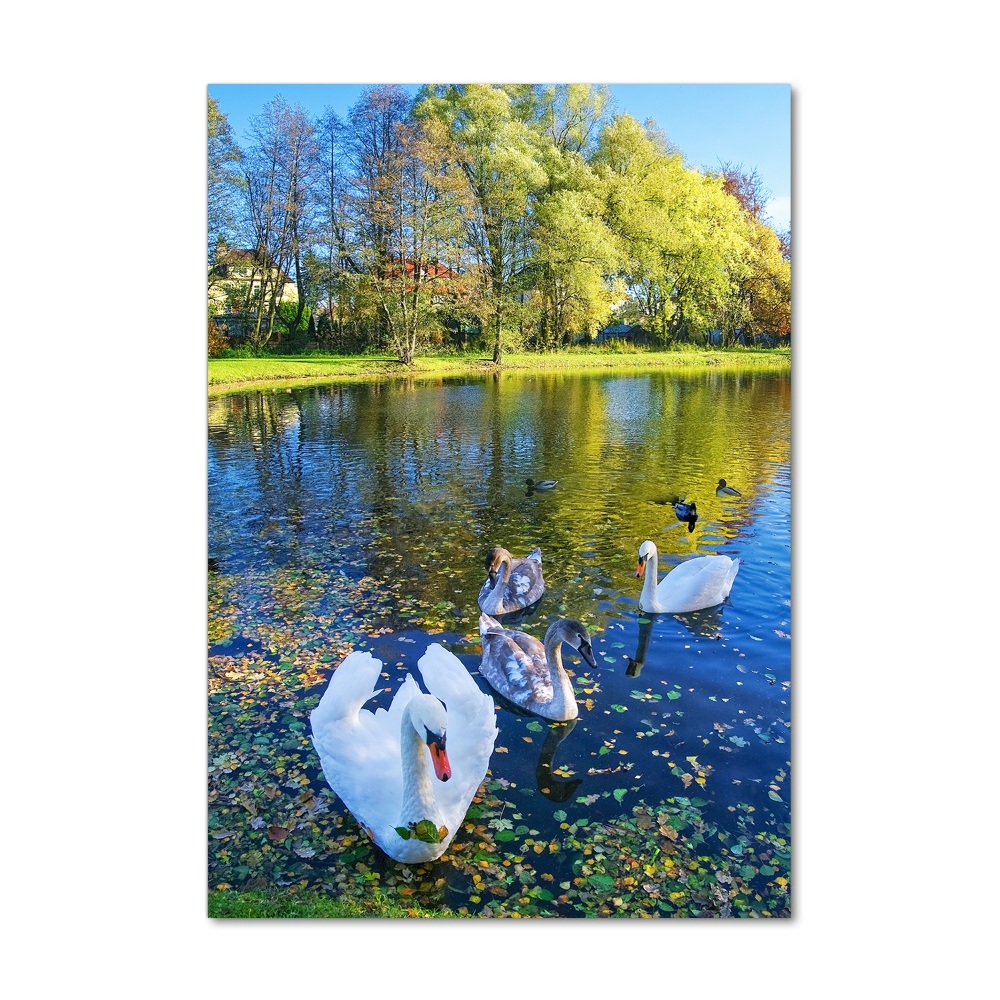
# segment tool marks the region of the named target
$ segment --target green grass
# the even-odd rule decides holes
[[[433,911],[415,904],[412,908],[405,908],[391,902],[376,891],[364,900],[323,896],[311,890],[277,892],[257,890],[244,892],[229,889],[209,891],[208,900],[208,917],[213,918],[255,919],[266,918],[372,918],[455,917],[451,911]]]
[[[276,387],[292,386],[307,381],[371,380],[390,377],[431,378],[449,375],[480,374],[497,370],[491,359],[480,353],[437,355],[419,356],[412,367],[407,367],[390,355],[336,356],[332,355],[282,356],[208,360],[208,380],[210,393],[222,392],[260,384]],[[524,352],[504,355],[502,371],[577,371],[614,369],[640,371],[655,367],[688,370],[710,368],[714,371],[790,370],[791,348],[726,350],[690,348],[661,350],[582,348],[571,348],[557,352]]]

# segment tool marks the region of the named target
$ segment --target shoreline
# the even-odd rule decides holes
[[[476,375],[532,372],[542,374],[597,372],[612,369],[628,373],[639,373],[652,369],[668,369],[688,373],[711,371],[791,371],[791,351],[788,347],[762,350],[695,350],[622,353],[607,352],[511,353],[499,367],[489,358],[476,355],[428,355],[417,358],[413,366],[405,366],[392,356],[295,356],[229,359],[208,359],[208,394],[213,395],[263,388],[290,388],[305,384],[405,379],[422,380]]]

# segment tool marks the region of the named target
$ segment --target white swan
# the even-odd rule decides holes
[[[313,742],[329,784],[379,847],[393,859],[406,863],[432,861],[443,854],[458,830],[486,773],[497,733],[493,698],[481,691],[461,661],[438,644],[432,644],[417,663],[430,694],[423,694],[409,673],[397,691],[388,710],[377,708],[374,713],[360,706],[375,695],[383,663],[367,652],[353,651],[338,665],[317,707],[310,715]]]
[[[478,595],[478,603],[480,610],[492,615],[507,614],[523,609],[540,599],[545,589],[542,572],[541,549],[536,547],[524,558],[513,558],[508,550],[502,547],[494,547],[487,556],[485,565],[488,575]]]
[[[556,721],[566,721],[577,718],[579,712],[572,684],[562,664],[561,645],[565,641],[592,667],[596,667],[588,631],[579,621],[565,618],[555,621],[546,631],[544,643],[518,629],[506,629],[487,614],[482,614],[478,620],[483,649],[480,673],[496,691],[514,704],[540,716]]]
[[[719,604],[728,597],[739,566],[738,561],[722,555],[696,557],[680,564],[672,570],[657,584],[658,553],[654,543],[647,539],[639,548],[636,576],[645,576],[639,599],[640,610],[657,613],[681,613],[700,610]]]

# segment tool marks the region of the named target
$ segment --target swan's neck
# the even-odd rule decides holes
[[[428,818],[439,826],[442,821],[434,792],[434,778],[426,743],[416,731],[411,718],[410,707],[406,706],[402,715],[400,746],[401,750],[403,783],[401,812],[398,825],[404,827]]]
[[[511,564],[508,559],[503,559],[497,572],[495,584],[489,593],[486,608],[486,613],[498,613],[503,603],[507,583],[509,576]]]
[[[501,562],[500,566],[497,572],[497,578],[492,593],[502,595],[507,584],[511,568],[511,564],[509,560],[505,558]]]
[[[639,604],[641,610],[655,612],[662,610],[657,593],[658,558],[656,553],[651,553],[647,558]]]
[[[546,662],[549,666],[553,687],[553,697],[551,702],[554,718],[566,713],[570,706],[575,707],[575,696],[572,683],[563,665],[561,653],[562,640],[554,637],[547,639],[545,643]]]

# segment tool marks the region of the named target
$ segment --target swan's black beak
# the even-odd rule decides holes
[[[594,656],[591,644],[587,642],[582,642],[578,648],[578,652],[581,657],[590,667],[595,668],[597,667],[596,660]]]

